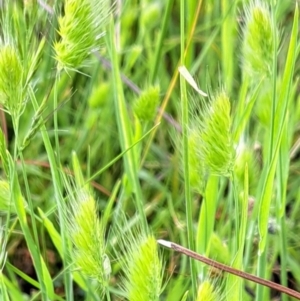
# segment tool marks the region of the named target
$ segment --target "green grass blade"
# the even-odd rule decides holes
[[[238,233],[238,248],[237,253],[232,264],[232,267],[243,271],[243,259],[246,236],[247,220],[248,210],[249,190],[248,167],[247,163],[245,167],[244,180],[244,187],[242,196],[238,196],[240,204],[239,208],[241,208],[240,215],[235,217],[240,219]],[[238,301],[242,300],[243,292],[243,282],[242,278],[229,274],[227,277],[226,284],[226,291],[229,293],[226,297],[228,301]]]
[[[0,275],[0,296],[1,300],[5,301],[9,301],[10,300],[8,294],[7,288],[8,288],[5,282],[5,277],[1,270]],[[14,289],[10,294],[13,295],[14,293],[14,297],[18,297],[19,298],[14,300],[22,300],[22,296],[18,291]]]
[[[209,242],[214,229],[215,219],[213,218],[216,213],[217,203],[218,189],[218,185],[219,181],[217,176],[210,176],[207,182],[207,185],[205,191],[205,196],[202,202],[198,224],[196,244],[197,252],[201,254],[208,254]],[[206,275],[201,275],[204,276]]]
[[[71,274],[68,268],[70,259],[69,256],[69,252],[67,244],[68,238],[66,234],[67,233],[66,228],[64,216],[65,214],[65,206],[64,201],[61,190],[62,189],[61,178],[58,165],[56,159],[53,148],[51,144],[47,130],[44,122],[41,127],[41,132],[43,140],[46,150],[50,166],[51,171],[52,181],[54,188],[55,199],[57,204],[61,235],[62,239],[63,253],[63,262],[65,270],[64,277],[66,297],[67,301],[73,301],[73,296],[72,279]],[[29,89],[30,94],[30,98],[35,109],[38,110],[38,104],[33,90]]]
[[[163,43],[165,37],[168,29],[170,16],[172,11],[172,8],[174,0],[168,0],[165,11],[161,30],[158,43],[157,43],[155,52],[154,57],[154,63],[152,64],[152,68],[150,72],[150,80],[153,85],[154,85],[157,74],[159,66],[161,62],[161,55]]]
[[[8,155],[10,174],[11,196],[14,201],[15,206],[18,217],[24,236],[34,264],[37,275],[41,288],[42,297],[45,301],[49,300],[54,300],[54,290],[53,286],[52,279],[43,259],[37,249],[36,244],[32,236],[29,225],[28,225],[25,207],[25,201],[21,193],[19,184],[18,179],[16,176],[16,168],[10,155]]]
[[[154,126],[147,132],[138,140],[135,142],[125,150],[123,151],[112,160],[106,165],[97,172],[90,177],[87,181],[88,182],[92,181],[94,179],[101,174],[116,162],[121,158],[136,145],[139,143],[153,131],[160,125],[158,124],[157,124]]]
[[[266,239],[267,233],[267,229],[271,199],[272,194],[273,190],[273,183],[277,164],[278,160],[279,149],[283,133],[284,127],[287,117],[287,111],[288,107],[289,97],[296,59],[297,36],[298,32],[298,7],[296,6],[294,21],[289,47],[282,83],[282,89],[279,97],[277,109],[277,116],[281,116],[275,122],[275,128],[277,132],[276,142],[273,156],[270,165],[265,174],[265,180],[262,191],[261,196],[259,215],[259,226],[260,238],[259,251],[263,252],[265,248]]]
[[[262,85],[263,80],[261,80],[258,84],[253,92],[249,101],[246,104],[239,106],[244,109],[241,113],[240,119],[234,122],[238,125],[237,126],[234,133],[234,140],[237,144],[246,126],[249,122],[254,105],[260,91],[261,83]]]
[[[109,38],[108,46],[110,53],[112,64],[112,71],[114,90],[114,96],[115,110],[117,121],[120,141],[122,150],[124,151],[130,148],[133,143],[132,130],[128,115],[120,73],[119,66],[118,62],[119,62],[114,39],[114,25],[111,19],[110,29],[108,34]],[[140,185],[138,178],[138,165],[134,150],[130,150],[125,154],[124,159],[125,170],[128,177],[129,181],[133,188],[135,203],[141,220],[142,226],[145,232],[148,232],[148,229],[146,217],[144,209],[144,201]]]
[[[195,250],[195,239],[193,227],[193,210],[191,193],[189,168],[188,133],[189,115],[189,111],[187,95],[186,82],[185,78],[180,74],[180,88],[181,108],[182,120],[183,158],[184,180],[185,197],[186,213],[187,233],[188,239],[188,246],[191,250]],[[181,60],[181,66],[185,66],[185,32],[186,28],[185,26],[186,22],[185,5],[185,0],[180,0],[180,24]],[[195,300],[197,288],[196,276],[196,269],[194,261],[190,258],[190,264],[192,284],[192,289],[193,297]]]

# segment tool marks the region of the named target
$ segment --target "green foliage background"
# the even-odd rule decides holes
[[[273,17],[272,21],[279,29],[278,48],[264,57],[258,50],[256,59],[262,62],[275,57],[268,75],[251,73],[243,51],[243,38],[247,1],[131,0],[116,2],[113,9],[114,19],[108,17],[104,24],[105,36],[94,42],[96,47],[76,70],[69,68],[57,71],[55,41],[59,41],[58,16],[65,14],[64,1],[5,1],[1,8],[1,48],[5,46],[6,25],[20,54],[22,67],[11,59],[11,65],[28,70],[30,86],[26,102],[12,103],[9,112],[1,94],[3,109],[0,113],[1,128],[0,221],[3,229],[2,248],[0,259],[1,277],[0,300],[125,300],[124,292],[120,286],[124,265],[119,258],[126,250],[115,252],[124,233],[120,232],[125,215],[128,228],[136,226],[145,234],[149,232],[157,239],[166,239],[192,248],[212,258],[300,291],[299,231],[300,227],[299,128],[300,113],[299,98],[299,49],[296,1],[279,1],[275,4],[263,1]],[[99,215],[105,222],[105,238],[112,268],[106,296],[99,294],[88,277],[73,276],[67,231],[68,223],[64,223],[71,186],[77,171],[77,185],[90,182],[90,191],[96,201]],[[214,98],[220,90],[229,96],[235,165],[230,172],[212,176],[197,158],[185,161],[185,131],[204,124],[196,119],[206,118],[204,99],[189,85],[180,80],[178,68],[184,63],[200,88]],[[196,300],[196,290],[203,281],[208,279],[220,294],[220,300],[238,298],[245,300],[274,300],[278,292],[257,288],[254,283],[242,282],[204,266],[162,249],[165,286],[160,298],[167,301],[183,300],[188,290],[188,300]],[[235,286],[241,289],[239,297],[232,297],[231,290]],[[204,146],[190,145],[191,156]],[[210,140],[210,144],[219,145],[218,133]],[[186,183],[187,165],[194,173]],[[281,301],[296,300],[282,295]],[[37,264],[35,272],[29,253]],[[2,259],[7,251],[7,260]]]

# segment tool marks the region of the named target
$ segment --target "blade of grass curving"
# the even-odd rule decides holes
[[[52,222],[42,210],[41,208],[38,208],[38,211],[41,218],[42,218],[43,224],[45,227],[53,243],[61,258],[63,257],[62,239],[59,233],[55,228]]]
[[[24,300],[25,301],[25,299],[23,295],[17,287],[10,281],[9,281],[5,275],[1,274],[2,280],[1,280],[3,284],[9,293],[10,299],[4,299],[3,301],[17,300],[20,301]],[[2,297],[1,294],[0,296]]]
[[[37,281],[36,281],[30,277],[25,273],[9,263],[8,262],[8,267],[17,275],[21,278],[23,279],[37,289],[40,289],[40,283]],[[7,279],[5,279],[5,282],[7,286],[9,289],[9,293],[14,295],[17,296],[19,295],[19,290],[16,290],[15,286]],[[61,297],[55,294],[54,294],[52,299],[49,299],[50,297],[47,299],[47,301],[52,300],[59,301],[63,301],[65,300]],[[40,296],[41,292],[37,292],[31,300],[35,300]],[[11,300],[18,300],[18,301],[22,300],[27,301],[28,299],[27,297],[26,299],[23,297],[24,298],[20,297]]]
[[[63,253],[62,244],[62,240],[60,235],[55,228],[52,222],[43,211],[39,208],[38,209],[39,213],[43,220],[44,225],[47,230],[50,237],[56,249],[62,258]],[[91,283],[82,277],[81,273],[77,270],[71,267],[73,279],[83,290],[89,293],[89,297],[93,300],[98,300],[98,298],[95,293],[94,290],[94,286],[90,286]]]
[[[5,277],[3,273],[3,269],[5,265],[7,257],[7,254],[6,249],[8,236],[7,236],[2,227],[3,227],[1,219],[0,220],[0,245],[1,243],[0,252],[0,299],[4,301],[9,301],[9,298],[6,283],[5,285],[4,279]]]
[[[157,45],[156,46],[154,57],[154,63],[152,64],[152,68],[150,72],[150,82],[155,85],[155,81],[157,74],[159,65],[161,64],[161,55],[163,43],[165,37],[168,29],[169,27],[169,20],[171,15],[173,3],[174,3],[174,0],[168,0],[165,11],[164,15],[160,34]]]
[[[155,124],[159,124],[162,118],[169,101],[173,90],[176,84],[179,75],[178,68],[181,64],[181,60],[179,60],[174,72],[168,88],[166,94],[164,98],[158,114],[155,120]],[[198,4],[195,16],[193,25],[191,29],[191,32],[189,32],[188,39],[185,51],[185,53],[187,52],[190,45],[195,32],[198,18],[200,13],[201,5],[202,1],[199,1]],[[144,162],[151,145],[152,141],[155,137],[156,129],[151,135],[148,140],[144,150],[141,162],[142,166]],[[208,47],[207,50],[208,52]]]
[[[221,18],[222,19],[215,23],[214,22],[210,22],[207,27],[209,31],[209,34],[208,39],[203,46],[203,47],[199,55],[194,60],[190,70],[191,74],[194,75],[197,71],[210,51],[213,46],[213,42],[218,38],[219,33],[222,28],[222,25],[228,16],[231,12],[231,9],[235,6],[231,5],[229,9],[227,10],[227,14]],[[199,0],[198,8],[200,14],[200,9],[201,3]]]
[[[33,279],[25,273],[14,266],[11,263],[7,262],[7,264],[8,268],[12,270],[16,275],[21,276],[19,277],[25,280],[25,281],[37,289],[40,290],[41,288],[40,282]]]
[[[109,40],[108,43],[108,48],[110,53],[112,65],[112,71],[114,91],[115,114],[116,114],[119,135],[122,151],[129,149],[132,144],[133,139],[132,136],[132,129],[130,123],[125,101],[123,87],[120,75],[120,72],[118,62],[118,57],[114,40],[114,24],[112,19],[110,25],[108,36]],[[139,213],[143,229],[147,234],[148,230],[146,217],[144,209],[144,200],[138,178],[138,163],[136,159],[135,153],[131,148],[124,156],[124,160],[125,170],[128,177],[129,181],[133,188],[135,203],[138,213]]]
[[[285,123],[287,118],[287,112],[293,72],[296,60],[296,47],[297,43],[298,21],[298,7],[296,6],[294,21],[288,53],[282,84],[282,89],[279,97],[277,109],[278,115],[281,114],[280,119],[276,117],[275,129],[277,133],[276,142],[274,151],[268,171],[265,175],[265,179],[261,196],[260,208],[259,217],[259,228],[261,240],[259,250],[263,253],[265,246],[265,240],[267,233],[267,228],[270,205],[273,183],[275,172],[276,167],[278,159],[279,149],[281,142],[282,137]]]
[[[248,209],[249,187],[248,170],[248,166],[246,163],[244,174],[244,186],[243,195],[239,197],[240,206],[241,210],[240,215],[235,217],[240,220],[238,232],[238,248],[237,253],[232,263],[232,267],[238,270],[243,270],[243,260],[244,250],[246,238],[247,220]],[[227,294],[226,297],[228,301],[238,301],[242,300],[243,282],[241,278],[231,274],[227,276],[226,285],[226,290]]]
[[[183,156],[184,183],[185,195],[186,217],[187,228],[188,244],[190,249],[195,250],[195,238],[193,228],[193,210],[191,192],[189,171],[188,144],[188,136],[189,112],[187,96],[186,83],[184,76],[180,75],[180,90],[181,106],[182,122]],[[185,0],[180,0],[180,26],[181,60],[181,65],[184,66],[185,64],[185,25],[186,21],[185,16]],[[196,297],[197,286],[196,277],[196,268],[194,263],[190,258],[190,267],[191,271],[192,287],[193,299],[197,298]]]
[[[29,250],[32,257],[33,262],[37,275],[39,282],[41,287],[42,299],[46,301],[50,299],[54,299],[54,290],[52,280],[49,272],[41,255],[38,251],[36,244],[31,234],[30,228],[28,224],[27,219],[24,203],[25,202],[22,196],[17,176],[16,175],[16,168],[14,162],[9,154],[7,155],[10,173],[11,196],[15,206],[21,228],[23,233]]]
[[[136,141],[130,146],[125,150],[123,151],[112,160],[106,165],[97,172],[90,177],[87,181],[88,182],[92,181],[94,179],[101,174],[116,162],[121,158],[136,145],[139,143],[147,136],[159,126],[159,124],[157,124],[153,127],[147,132],[138,140]]]
[[[239,141],[240,137],[249,121],[254,105],[260,91],[260,88],[263,81],[263,78],[258,84],[251,95],[251,97],[249,101],[245,104],[244,100],[242,97],[239,101],[239,107],[241,108],[242,112],[238,112],[241,114],[237,117],[240,119],[234,121],[237,126],[234,132],[234,141],[237,143]]]
[[[54,226],[52,222],[47,216],[47,214],[43,212],[40,208],[38,208],[39,214],[41,217],[43,221],[45,227],[50,237],[50,238],[59,254],[62,258],[63,255],[62,240],[61,236],[57,231]],[[89,283],[88,282],[84,280],[79,271],[71,269],[72,271],[72,275],[74,279],[74,280],[83,290],[91,292],[90,298],[92,295],[93,299],[93,300],[97,300],[97,298],[92,291],[94,288],[93,289],[89,287]]]
[[[277,180],[278,194],[276,198],[276,215],[277,221],[280,226],[279,235],[279,241],[280,263],[280,280],[282,285],[288,286],[287,265],[287,247],[286,218],[285,209],[287,193],[287,188],[289,172],[290,154],[289,150],[290,150],[291,139],[294,133],[294,132],[290,125],[295,125],[290,123],[286,123],[282,140],[279,153],[279,163],[277,167],[277,173],[278,175]],[[287,296],[282,296],[282,301],[288,301]]]
[[[107,204],[103,213],[102,220],[103,226],[104,228],[108,226],[108,221],[112,218],[113,212],[113,206],[116,201],[117,195],[117,194],[119,191],[121,185],[121,181],[119,179],[115,184],[115,185],[107,203]]]
[[[9,301],[10,300],[8,294],[6,287],[6,286],[3,280],[3,275],[1,271],[0,276],[0,296],[1,300],[5,301]],[[18,300],[23,300],[21,299],[20,299]]]
[[[223,77],[225,80],[225,84],[226,90],[230,94],[232,88],[234,68],[234,42],[236,31],[234,32],[236,21],[235,6],[236,8],[236,1],[223,0],[221,3],[223,21],[221,29],[222,53],[222,65]]]
[[[64,274],[65,291],[66,295],[66,300],[71,301],[73,300],[73,295],[72,278],[70,270],[69,272],[70,259],[68,245],[68,240],[65,222],[64,216],[66,215],[65,209],[64,199],[61,192],[61,188],[62,186],[60,173],[57,164],[53,148],[50,141],[47,130],[44,123],[42,121],[41,129],[41,133],[49,161],[55,198],[58,210],[59,221],[60,225],[60,231],[62,239],[63,253],[63,263],[65,271]],[[35,110],[38,110],[38,104],[32,89],[29,89],[29,95]]]
[[[197,252],[203,254],[207,254],[209,246],[210,239],[214,229],[216,209],[217,208],[218,186],[219,181],[217,176],[210,175],[208,179],[205,191],[205,195],[202,203],[199,218],[197,232],[196,246]],[[201,278],[204,279],[205,277],[205,271],[202,269],[200,269],[202,275]]]
[[[186,24],[186,32],[188,33],[192,31],[195,22],[199,16],[199,14],[197,14],[197,1],[191,0],[187,0],[186,3],[186,20],[185,18]],[[195,49],[196,51],[195,43],[191,43],[187,49],[186,48],[185,60],[185,64],[190,70],[193,61],[195,57]],[[198,2],[198,7],[199,9],[202,5],[203,0],[201,0],[199,1]]]
[[[278,223],[280,224],[279,239],[280,237],[280,266],[281,264],[280,274],[281,284],[285,286],[289,285],[288,284],[287,269],[287,244],[286,221],[286,204],[287,184],[289,172],[290,155],[289,152],[293,131],[293,130],[289,128],[290,124],[286,123],[282,140],[279,153],[278,176],[278,186],[277,207],[276,207]],[[294,19],[293,29],[298,27],[298,24],[294,24],[298,22],[297,11],[298,11],[296,6],[295,17],[297,20]],[[296,62],[297,49],[296,51],[297,40],[297,36],[294,32],[295,46],[295,60]],[[282,301],[288,301],[287,296],[283,296]],[[287,72],[293,73],[293,68]],[[279,100],[279,104],[280,106],[281,96]],[[293,39],[292,35],[291,39]]]

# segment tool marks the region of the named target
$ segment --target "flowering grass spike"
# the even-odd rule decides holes
[[[233,169],[235,157],[235,152],[231,132],[230,102],[228,97],[225,92],[220,92],[212,98],[210,103],[206,106],[201,114],[201,118],[197,120],[199,132],[199,147],[197,153],[200,161],[202,161],[206,171],[214,175],[218,175],[229,176]]]
[[[125,259],[125,291],[129,301],[158,301],[162,288],[162,281],[163,269],[162,263],[158,255],[157,244],[156,240],[152,235],[146,236],[139,233],[135,238],[132,234],[130,240],[125,244],[129,245],[129,249]]]
[[[68,232],[73,245],[72,259],[74,260],[75,267],[79,269],[79,272],[96,282],[102,291],[107,285],[111,270],[109,259],[105,252],[106,247],[104,239],[104,229],[97,215],[97,208],[95,200],[86,188],[79,188],[76,195],[72,195],[70,205],[70,214],[67,218]]]
[[[10,44],[0,45],[0,103],[2,104],[9,114],[13,115],[18,116],[24,107],[23,102],[24,102],[23,95],[23,71],[21,59],[16,47]]]
[[[271,74],[274,50],[274,41],[278,33],[276,28],[272,24],[272,20],[270,11],[266,4],[259,0],[251,2],[251,3],[246,10],[245,25],[243,32],[243,63],[246,71],[255,76],[267,76]]]
[[[142,92],[138,99],[135,101],[134,106],[134,111],[137,116],[140,120],[147,121],[151,121],[155,117],[156,111],[159,101],[159,93],[160,91],[159,86],[152,86]]]
[[[106,0],[66,0],[64,9],[65,15],[59,18],[59,29],[58,31],[61,38],[60,41],[54,43],[55,57],[58,63],[58,70],[65,69],[76,69],[80,67],[87,58],[90,52],[99,48],[98,39],[104,35],[104,27],[107,23],[108,18],[110,11],[110,1]]]

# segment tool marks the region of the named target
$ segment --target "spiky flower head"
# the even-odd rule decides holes
[[[201,119],[197,117],[196,124],[199,131],[199,141],[200,141],[197,152],[198,157],[201,161],[206,171],[211,174],[221,176],[219,175],[230,176],[234,165],[235,153],[231,131],[230,101],[224,90],[212,97],[211,101],[206,105],[201,113]]]
[[[150,121],[154,118],[159,101],[159,93],[160,91],[159,86],[152,86],[142,92],[138,99],[135,102],[133,107],[134,111],[134,112],[139,119],[143,121]]]
[[[86,59],[92,50],[95,50],[99,48],[98,40],[104,33],[104,27],[107,23],[109,14],[111,10],[109,0],[66,0],[64,8],[65,15],[58,18],[60,41],[54,43],[55,57],[58,63],[58,70],[65,69],[76,69],[80,67]]]
[[[74,263],[81,273],[85,275],[89,278],[96,281],[102,288],[106,286],[111,271],[109,259],[105,252],[104,230],[97,215],[97,208],[95,200],[84,188],[75,195],[71,202],[71,213],[67,220],[68,220],[68,229],[70,237],[74,247],[72,259],[74,260]]]
[[[127,297],[129,301],[158,301],[162,288],[162,263],[158,253],[156,239],[151,235],[145,235],[141,234],[136,237],[132,235],[130,239],[127,239],[127,246],[128,250],[125,256],[125,282],[124,286]]]
[[[254,76],[267,76],[271,74],[275,43],[274,42],[278,35],[277,28],[273,27],[270,10],[264,1],[254,0],[248,6],[245,10],[245,24],[243,32],[243,64],[246,72]]]
[[[68,215],[65,216],[68,233],[73,244],[72,257],[75,267],[84,275],[94,281],[96,281],[103,293],[107,285],[111,270],[109,259],[105,252],[106,248],[104,237],[104,232],[105,230],[101,220],[98,219],[96,202],[89,186],[85,181],[80,168],[80,165],[75,152],[72,155],[75,180],[74,185],[71,185],[66,179],[65,184],[68,191],[69,201]]]
[[[199,286],[198,290],[197,297],[196,301],[218,301],[220,300],[220,296],[219,295],[216,291],[213,284],[210,281],[206,280]]]
[[[16,47],[11,44],[5,44],[0,46],[0,102],[10,115],[19,115],[24,108],[23,104],[24,100],[23,95],[23,83],[24,77],[21,59]]]

